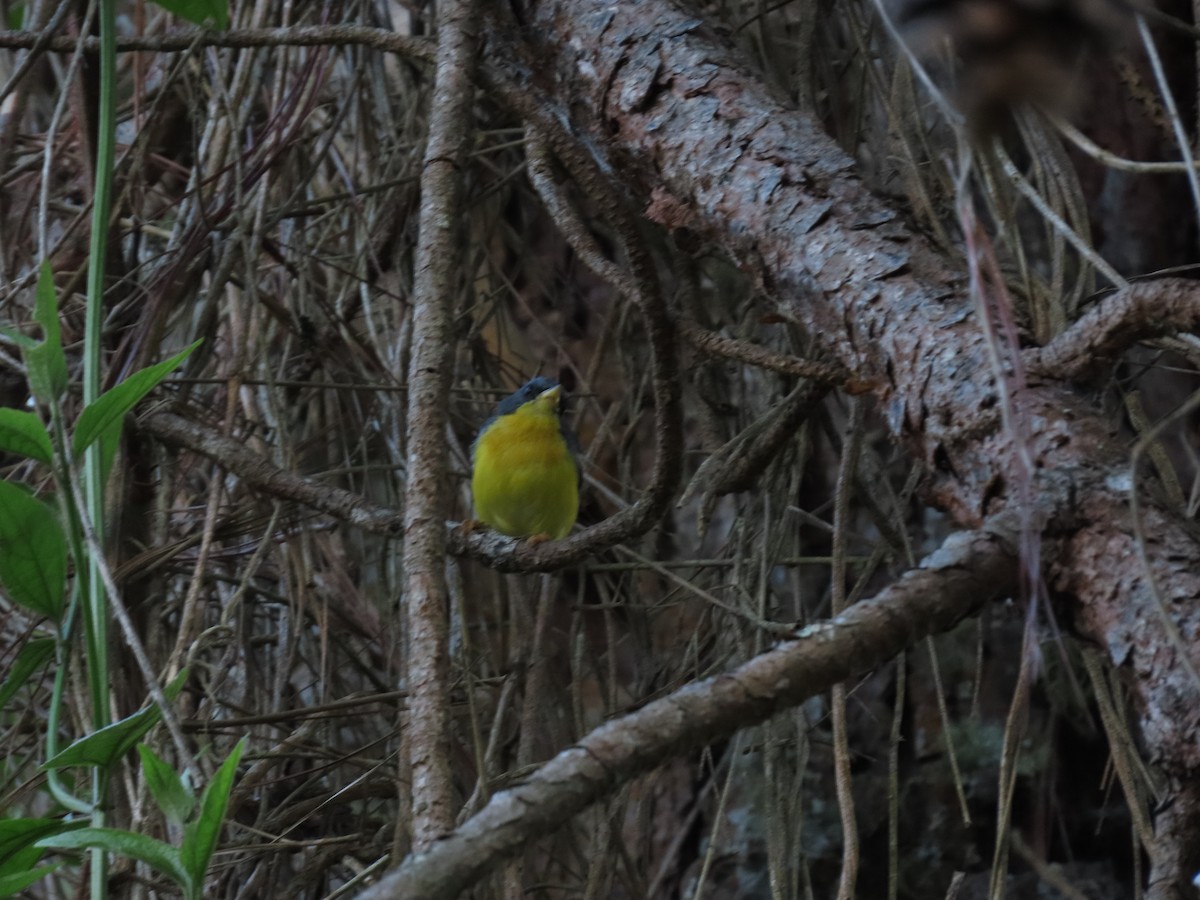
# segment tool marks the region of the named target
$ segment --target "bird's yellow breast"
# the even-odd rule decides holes
[[[575,462],[560,430],[558,418],[553,412],[530,403],[514,412],[497,418],[486,427],[475,444],[472,486],[476,517],[503,534],[519,537],[545,534],[557,539],[567,536],[575,521],[578,510],[578,475]]]

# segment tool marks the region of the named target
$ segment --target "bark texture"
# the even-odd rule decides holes
[[[1096,409],[1067,379],[1042,372],[1012,399],[1016,415],[1027,424],[1030,445],[1019,449],[1004,426],[985,336],[967,291],[967,278],[860,183],[852,160],[822,130],[819,123],[765,86],[724,36],[670,3],[614,4],[592,0],[557,0],[532,7],[520,40],[492,48],[511,79],[542,104],[542,128],[567,120],[634,194],[646,198],[645,215],[672,230],[686,229],[725,248],[777,303],[782,313],[805,326],[831,356],[871,386],[894,437],[929,468],[924,495],[970,528],[1016,501],[1017,452],[1027,452],[1036,475],[1032,490],[1044,511],[1035,522],[1045,541],[1068,535],[1048,561],[1048,576],[1082,636],[1106,648],[1112,662],[1128,674],[1148,754],[1170,783],[1169,794],[1186,806],[1192,799],[1182,788],[1200,775],[1200,685],[1194,675],[1200,620],[1200,547],[1185,524],[1130,473],[1129,455]],[[1198,851],[1182,852],[1168,827],[1152,852],[1157,896],[1184,896]],[[1135,484],[1141,495],[1147,554],[1143,566],[1130,513],[1129,492]],[[1168,619],[1183,641],[1171,638]]]
[[[461,233],[463,187],[461,167],[472,135],[473,68],[476,46],[474,2],[463,0],[439,5],[440,13],[436,79],[423,172],[413,319],[413,352],[408,371],[408,412],[409,438],[404,523],[404,603],[407,614],[407,638],[409,706],[406,725],[409,771],[398,776],[411,779],[413,846],[423,850],[453,824],[453,779],[449,760],[448,591],[445,577],[447,486],[445,440],[453,365],[453,310],[464,266]]]

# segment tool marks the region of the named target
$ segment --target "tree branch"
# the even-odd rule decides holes
[[[694,348],[703,353],[728,359],[776,372],[810,379],[828,387],[835,386],[857,387],[857,383],[850,373],[840,367],[820,361],[785,355],[750,342],[724,336],[701,326],[684,316],[679,323],[680,333]]]
[[[369,532],[394,537],[402,533],[404,517],[398,510],[371,504],[362,496],[280,468],[268,459],[246,447],[246,439],[226,437],[216,430],[169,412],[156,412],[140,417],[135,424],[139,430],[167,444],[199,453],[236,475],[252,487],[270,496],[299,503]]]
[[[1031,373],[1053,378],[1084,379],[1111,365],[1118,356],[1139,340],[1195,330],[1200,324],[1200,281],[1167,278],[1135,283],[1103,298],[1067,329],[1043,347],[1028,349],[1022,354]]]
[[[1018,453],[1028,456],[1037,478],[1029,493],[1047,505],[1037,521],[1045,536],[1068,529],[1073,537],[1045,558],[1053,587],[1065,594],[1080,632],[1109,650],[1110,660],[1128,674],[1143,736],[1159,764],[1180,784],[1200,778],[1200,744],[1194,741],[1200,688],[1173,646],[1148,583],[1155,582],[1180,635],[1200,634],[1200,548],[1175,512],[1148,495],[1143,505],[1149,572],[1144,568],[1128,515],[1128,492],[1139,484],[1129,477],[1128,455],[1098,410],[1063,380],[1035,384],[1012,398],[1023,421],[1038,423],[1021,449],[1003,426],[984,333],[965,291],[965,276],[860,183],[853,162],[813,119],[767,88],[728,38],[669,2],[614,4],[599,0],[546,0],[533,6],[522,30],[489,29],[489,73],[512,81],[501,95],[524,115],[558,121],[619,177],[632,195],[650,198],[645,213],[669,229],[687,228],[693,238],[722,246],[792,321],[800,322],[823,350],[872,387],[892,435],[927,467],[924,495],[970,528],[1020,499],[1010,492]],[[1200,864],[1200,847],[1180,852],[1174,872],[1155,872],[1156,882],[1186,889],[1187,865]],[[1195,644],[1190,646],[1193,668],[1200,660]]]
[[[280,468],[263,456],[246,448],[244,439],[226,437],[216,430],[169,412],[154,412],[136,420],[136,428],[170,445],[187,449],[205,456],[241,478],[251,487],[268,495],[299,503],[369,532],[393,537],[403,532],[403,514],[396,509],[373,504],[361,495]],[[476,531],[466,535],[458,522],[448,521],[444,524],[448,551],[454,555],[471,557],[500,571],[515,572],[550,571],[582,561],[601,548],[623,541],[624,528],[615,530],[603,523],[569,539],[536,545],[491,531]],[[601,542],[589,538],[599,528]]]
[[[424,62],[434,62],[436,49],[432,40],[402,35],[386,29],[348,25],[326,25],[322,26],[292,26],[280,28],[238,29],[219,31],[198,28],[175,29],[159,35],[117,37],[117,52],[151,51],[156,52],[178,52],[210,47],[225,48],[246,48],[288,46],[317,46],[358,45],[398,54]],[[32,31],[0,31],[0,49],[32,49],[51,52],[75,52],[79,46],[88,53],[99,53],[99,37],[78,38]]]
[[[407,659],[409,772],[397,776],[411,779],[413,848],[424,851],[454,824],[453,779],[449,758],[448,591],[445,575],[447,545],[445,523],[448,501],[446,433],[453,368],[453,309],[465,266],[462,235],[463,207],[463,165],[472,135],[473,74],[477,51],[475,0],[444,0],[438,4],[436,76],[422,178],[413,308],[413,350],[408,369],[407,447],[403,553],[404,595],[401,605],[408,619],[403,653]]]
[[[564,235],[583,261],[635,302],[646,326],[655,406],[655,457],[650,483],[643,496],[628,507],[563,544],[562,553],[576,555],[585,546],[589,555],[646,532],[661,519],[678,487],[682,471],[683,447],[683,423],[676,329],[665,300],[656,268],[641,233],[642,225],[606,171],[558,122],[536,115],[530,118],[526,143],[532,151],[531,177],[553,218],[564,225]],[[553,181],[549,157],[551,147],[579,186],[594,200],[611,225],[628,262],[628,273],[603,258],[580,220]],[[520,105],[523,98],[512,93],[510,85],[499,88],[510,102]]]
[[[976,532],[955,534],[917,569],[911,570],[874,598],[854,605],[838,616],[804,628],[794,638],[724,674],[692,684],[598,728],[542,766],[524,784],[496,794],[482,810],[426,852],[412,856],[373,887],[359,895],[359,900],[454,898],[533,839],[561,826],[573,815],[673,755],[717,741],[887,661],[926,635],[947,630],[994,598],[1015,588],[1017,519],[1007,516]]]

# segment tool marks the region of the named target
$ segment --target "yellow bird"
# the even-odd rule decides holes
[[[578,442],[561,418],[562,387],[547,377],[536,377],[500,403],[493,416],[484,423],[472,447],[473,472],[472,489],[476,518],[501,533],[514,537],[530,537],[540,540],[565,538],[577,518],[579,473],[576,457]]]

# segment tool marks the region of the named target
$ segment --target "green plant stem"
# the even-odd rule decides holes
[[[65,530],[70,546],[71,559],[83,560],[82,526],[68,481],[72,476],[66,425],[60,403],[56,400],[50,404],[51,429],[50,433],[55,444],[55,459],[54,474]],[[55,650],[57,667],[48,710],[46,741],[46,758],[53,758],[59,752],[59,726],[71,660],[69,649],[76,619],[80,612],[81,582],[76,578],[66,610],[58,631]],[[76,796],[65,785],[58,770],[50,768],[47,772],[48,786],[55,799],[66,808],[78,813],[92,815],[92,805]]]
[[[87,301],[83,364],[83,399],[85,407],[95,402],[101,391],[103,299],[115,146],[116,39],[115,24],[115,0],[100,0],[100,81],[94,194],[87,283]],[[107,630],[108,609],[104,586],[98,571],[99,561],[88,555],[86,567],[84,617],[93,728],[100,728],[109,723],[109,670]],[[93,524],[99,546],[104,547],[104,486],[99,443],[86,448],[83,464],[83,485],[88,517]],[[100,849],[93,849],[90,869],[91,897],[101,900],[107,895],[106,855]],[[92,825],[103,827],[108,774],[96,769],[92,781]]]
[[[79,595],[77,585],[72,594],[55,647],[56,669],[47,719],[46,748],[46,758],[53,758],[59,751],[59,726],[70,665],[69,643],[74,621],[79,609]],[[90,816],[92,812],[90,804],[74,795],[62,781],[60,772],[56,769],[48,769],[46,773],[49,790],[57,802],[73,812]]]

